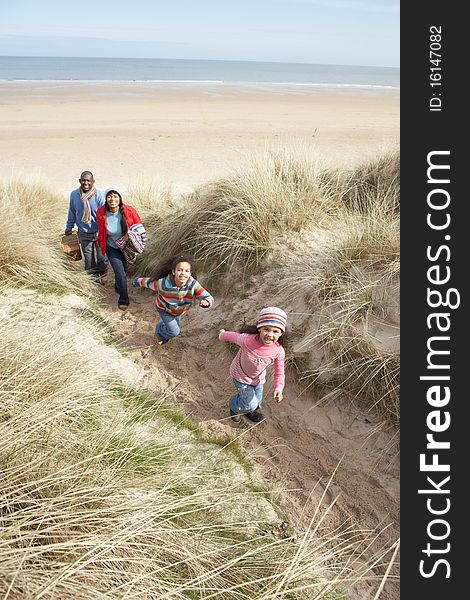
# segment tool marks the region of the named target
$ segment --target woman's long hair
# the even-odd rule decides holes
[[[168,260],[158,269],[155,275],[155,279],[160,279],[164,278],[174,271],[178,263],[185,262],[190,263],[191,271],[191,275],[195,280],[197,277],[196,271],[197,267],[194,257],[187,255],[178,255],[173,257]]]

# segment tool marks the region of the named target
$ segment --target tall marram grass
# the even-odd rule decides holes
[[[276,300],[283,307],[305,300],[304,311],[319,323],[319,330],[309,333],[301,345],[326,358],[322,363],[304,367],[306,376],[316,379],[335,381],[337,389],[359,398],[369,408],[378,409],[386,420],[397,423],[399,419],[398,387],[399,371],[399,355],[397,351],[377,344],[369,330],[369,320],[384,322],[384,327],[398,327],[398,294],[400,255],[399,207],[400,203],[399,152],[391,151],[359,165],[354,170],[325,170],[317,163],[296,157],[291,153],[261,155],[232,176],[202,186],[173,206],[174,212],[162,210],[162,218],[155,217],[153,240],[138,263],[138,269],[150,275],[169,256],[184,252],[194,253],[205,272],[205,281],[224,282],[218,275],[229,275],[231,288],[248,271],[251,284],[262,286],[266,276],[279,291]],[[284,276],[276,271],[276,262],[285,264]]]
[[[57,298],[28,293],[25,289],[75,292],[92,297],[95,293],[80,264],[67,263],[57,245],[68,203],[43,188],[13,183],[0,189],[0,224],[4,233],[0,241],[0,458],[2,465],[0,492],[0,593],[5,599],[28,598],[74,599],[111,598],[262,600],[342,599],[351,581],[371,576],[370,567],[384,564],[388,547],[365,560],[364,533],[345,528],[331,533],[324,525],[329,508],[318,507],[309,530],[299,535],[279,536],[267,524],[273,518],[265,499],[245,483],[246,473],[227,461],[231,454],[219,447],[210,450],[187,431],[183,432],[166,419],[163,399],[145,400],[145,415],[117,392],[123,370],[117,350],[102,345],[103,333],[96,322],[85,321],[69,307],[64,313]],[[269,287],[270,296],[287,308],[292,322],[299,305],[306,315],[296,321],[294,345],[304,345],[306,360],[301,376],[319,377],[397,419],[398,354],[377,346],[368,327],[394,322],[399,308],[393,305],[398,287],[399,261],[397,160],[385,158],[350,173],[329,173],[314,164],[287,155],[262,157],[244,171],[204,186],[177,202],[164,191],[137,189],[131,194],[142,213],[151,239],[136,268],[150,273],[169,255],[191,251],[207,273],[232,274],[235,269],[250,271],[255,287]],[[274,263],[289,243],[294,258],[283,265]],[[283,285],[282,273],[287,274],[288,285]]]
[[[9,185],[0,185],[0,226],[2,233],[0,237],[0,281],[8,280],[10,286],[40,289],[54,289],[58,292],[73,292],[92,294],[94,289],[82,269],[68,261],[60,247],[59,239],[64,230],[64,225],[67,212],[67,200],[59,197],[41,185],[12,181]]]
[[[397,340],[399,323],[399,268],[400,264],[399,181],[399,157],[395,152],[361,165],[351,173],[341,172],[329,181],[330,191],[339,200],[338,208],[325,227],[306,225],[298,242],[292,242],[287,249],[279,249],[275,259],[283,265],[281,272],[272,278],[287,304],[301,306],[305,316],[297,319],[297,338],[292,341],[302,356],[297,359],[301,378],[325,384],[329,397],[355,398],[368,410],[374,411],[387,422],[396,425],[400,420],[399,399],[399,380],[400,364]]]
[[[185,252],[194,253],[207,272],[228,273],[235,265],[249,271],[259,266],[273,248],[278,237],[297,232],[310,223],[325,223],[334,209],[331,200],[322,190],[325,176],[324,170],[312,167],[307,161],[293,158],[289,153],[276,155],[272,154],[262,155],[253,160],[249,166],[229,177],[203,185],[182,201],[179,208],[158,223],[154,235],[155,243],[150,245],[139,266],[149,272],[154,270],[162,258]]]
[[[351,210],[365,213],[380,209],[385,212],[399,213],[400,209],[400,155],[398,151],[390,151],[373,160],[369,160],[349,173],[339,173],[339,180],[338,185],[342,200],[347,207]]]
[[[138,181],[129,187],[125,195],[124,201],[136,208],[148,232],[154,230],[160,222],[178,210],[179,204],[172,195],[170,187],[157,179],[151,180],[142,180]]]
[[[100,598],[155,598],[247,600],[347,598],[341,590],[368,571],[362,560],[350,560],[351,553],[360,556],[362,532],[343,530],[326,535],[323,520],[328,510],[313,515],[312,528],[297,537],[280,537],[266,532],[266,518],[252,519],[252,508],[260,501],[256,493],[233,478],[219,447],[212,456],[158,415],[161,400],[155,397],[154,416],[144,423],[113,394],[122,368],[116,350],[102,346],[99,326],[92,322],[84,322],[69,308],[50,307],[42,300],[18,302],[18,292],[3,287],[0,326],[2,345],[0,349],[0,458],[2,465],[0,492],[0,592],[3,598],[27,598],[65,600]],[[386,549],[376,559],[383,562]]]
[[[317,369],[305,369],[302,375],[330,384],[330,392],[353,397],[365,410],[381,415],[385,422],[397,425],[400,420],[399,386],[400,366],[400,353],[378,348],[364,332],[350,325],[330,321],[323,324],[313,338],[324,352],[325,359]]]

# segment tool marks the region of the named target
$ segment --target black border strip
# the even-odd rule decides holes
[[[464,183],[469,168],[465,164],[468,152],[463,146],[464,134],[469,128],[466,92],[467,68],[461,52],[468,56],[467,41],[470,37],[461,9],[457,3],[431,1],[419,5],[415,3],[401,4],[401,228],[402,234],[401,339],[401,539],[401,598],[435,600],[467,596],[467,554],[464,550],[468,526],[465,511],[468,507],[466,484],[470,454],[467,442],[470,438],[468,414],[469,395],[464,373],[470,371],[470,353],[467,349],[468,323],[466,312],[470,271],[467,265],[470,246],[469,198]],[[428,298],[428,289],[437,290],[454,308],[442,305],[432,309],[429,303],[439,304],[438,293]],[[449,448],[427,448],[428,434],[434,434],[432,439],[451,444]],[[420,464],[420,454],[425,454],[424,463],[438,462],[436,471],[426,471]],[[444,229],[434,229],[427,221],[429,213],[433,225],[441,226],[450,220]],[[429,348],[448,351],[449,354],[429,354]],[[449,275],[447,283],[431,283],[429,279],[442,280]],[[429,317],[431,313],[447,314],[441,318]],[[443,208],[434,208],[428,204],[442,204]],[[430,85],[438,79],[441,85]]]

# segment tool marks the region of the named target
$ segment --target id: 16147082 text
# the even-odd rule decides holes
[[[430,63],[429,72],[429,82],[432,91],[432,95],[429,101],[429,110],[433,112],[438,112],[442,110],[442,94],[441,90],[442,82],[442,70],[441,66],[442,58],[442,27],[434,25],[429,28],[429,59]]]

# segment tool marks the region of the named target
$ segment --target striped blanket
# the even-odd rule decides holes
[[[147,239],[147,235],[144,226],[140,223],[129,226],[128,232],[128,238],[122,237],[116,240],[117,245],[123,253],[128,263],[134,263],[138,255],[143,252]]]

